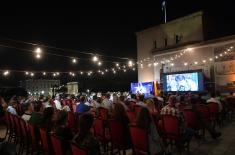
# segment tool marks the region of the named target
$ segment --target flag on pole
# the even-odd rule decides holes
[[[166,2],[164,0],[162,3],[162,8],[163,12],[166,6]]]
[[[166,14],[166,4],[165,0],[162,2],[162,11],[164,11],[164,21],[166,24],[166,17],[167,19]]]

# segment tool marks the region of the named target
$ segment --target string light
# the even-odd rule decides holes
[[[133,66],[133,64],[132,60],[129,60],[128,62],[128,66],[131,67]]]
[[[206,60],[203,60],[203,63],[206,63]]]
[[[193,63],[196,65],[199,63],[196,61]]]
[[[171,66],[174,66],[174,63],[171,63]]]
[[[25,72],[26,75],[29,75],[29,72]]]
[[[30,76],[33,77],[34,75],[34,73],[31,73]]]
[[[103,63],[99,61],[98,64],[98,66],[101,66],[102,64]]]
[[[38,46],[38,48],[36,48],[35,53],[37,54],[41,54],[41,50]]]
[[[212,57],[211,59],[210,57],[209,61],[213,61]]]
[[[97,56],[93,56],[92,60],[94,61],[92,62],[97,62],[98,61],[98,57]]]
[[[108,72],[108,69],[105,69],[105,72]]]
[[[156,62],[154,62],[154,66],[157,66],[159,64]]]
[[[80,74],[82,75],[83,73],[81,70]]]
[[[44,77],[46,74],[46,72],[43,72]]]
[[[40,54],[36,54],[36,58],[39,59],[41,58],[41,55]]]
[[[72,61],[72,63],[75,63],[73,64],[77,63],[77,59],[73,58]]]
[[[119,63],[116,63],[116,67],[119,67]]]
[[[60,75],[60,73],[58,72],[56,72],[56,75]]]
[[[4,71],[3,74],[5,76],[9,75],[9,71],[7,70],[8,71]]]
[[[56,75],[56,73],[53,73],[54,78]]]
[[[189,64],[186,62],[183,64],[186,66]]]

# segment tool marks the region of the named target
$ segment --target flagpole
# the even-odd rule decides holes
[[[166,17],[167,19],[166,12],[166,4],[165,2],[164,8],[165,20],[165,24],[167,20]]]

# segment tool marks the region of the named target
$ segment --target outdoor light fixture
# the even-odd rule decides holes
[[[105,69],[105,72],[108,72],[108,69]]]
[[[33,77],[34,75],[34,73],[31,73],[30,76]]]
[[[133,63],[130,59],[128,62],[128,66],[131,67],[133,66]]]
[[[98,64],[100,66],[103,64],[99,61]]]
[[[46,74],[46,72],[43,72],[44,77]]]
[[[56,73],[53,73],[54,78],[56,75]]]
[[[98,57],[97,56],[93,56],[92,60],[95,62],[99,61],[98,60]]]
[[[80,74],[82,75],[83,73],[81,70]]]
[[[7,70],[8,71],[4,71],[3,74],[5,76],[9,75],[9,71]]]
[[[40,54],[36,54],[36,58],[39,59],[41,58],[41,55]]]
[[[74,64],[78,62],[77,61],[74,57],[72,60],[72,61]]]
[[[60,75],[60,73],[58,72],[56,72],[56,75]]]
[[[116,66],[119,67],[119,63],[116,63]]]
[[[29,75],[29,72],[25,72],[26,75]]]

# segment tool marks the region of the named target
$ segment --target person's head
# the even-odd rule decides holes
[[[30,103],[26,103],[24,106],[24,111],[26,111],[32,113],[33,111],[33,107],[32,103],[28,102]]]
[[[144,107],[143,106],[137,116],[136,123],[137,126],[144,129],[148,129],[150,125],[151,121],[150,113],[148,109]]]
[[[118,98],[117,94],[113,94],[113,103],[118,103],[119,102],[119,98]]]
[[[155,109],[154,101],[151,99],[147,99],[145,102],[149,110],[152,111]]]
[[[81,96],[80,98],[80,102],[85,102],[86,99],[85,96]]]
[[[136,99],[136,95],[135,94],[131,94],[131,98],[134,99]]]
[[[89,132],[93,124],[94,118],[95,117],[91,114],[89,113],[85,113],[81,115],[79,119],[79,134],[80,134],[84,136]]]
[[[216,92],[216,96],[219,96],[217,97],[221,96],[220,91],[217,90]]]
[[[143,103],[144,99],[144,95],[139,95],[139,101],[142,101]]]
[[[57,126],[66,125],[68,116],[68,113],[66,111],[62,111],[58,114],[56,124]]]
[[[97,95],[94,95],[92,99],[96,101],[97,99]]]
[[[102,98],[100,97],[98,97],[96,101],[98,101],[96,102],[101,104],[102,100]]]
[[[42,103],[41,101],[36,101],[33,103],[34,111],[37,112],[41,112],[43,108]]]
[[[169,105],[171,106],[175,106],[176,102],[176,97],[173,95],[171,95],[168,100]]]
[[[211,92],[210,95],[212,98],[215,98],[215,93],[213,92]]]
[[[122,94],[119,98],[120,101],[124,102],[125,100],[125,98]]]
[[[45,108],[43,112],[43,116],[44,120],[49,121],[53,118],[54,112],[54,108],[52,107],[49,107]]]
[[[105,97],[106,99],[110,99],[110,94],[108,93],[104,95],[106,96]]]
[[[126,113],[125,109],[123,105],[119,103],[115,103],[113,109],[113,118],[119,120],[126,116]]]

